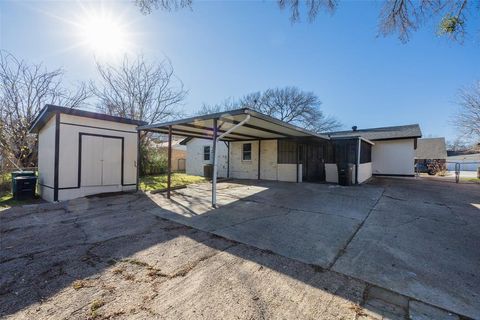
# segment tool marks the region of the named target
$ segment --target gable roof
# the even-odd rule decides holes
[[[31,125],[29,131],[31,133],[38,133],[43,126],[47,123],[54,114],[58,112],[60,113],[89,118],[120,123],[130,124],[139,126],[148,124],[146,122],[127,118],[120,117],[99,113],[65,107],[47,104],[39,113]]]
[[[418,159],[446,159],[447,157],[445,138],[425,138],[417,140],[417,148],[415,151],[415,157]]]
[[[385,127],[362,129],[344,131],[328,132],[326,134],[331,137],[354,137],[359,136],[367,139],[372,141],[379,140],[390,140],[397,139],[416,138],[420,138],[422,134],[419,124],[412,124],[409,125]]]

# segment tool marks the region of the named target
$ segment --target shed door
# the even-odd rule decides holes
[[[117,185],[121,185],[121,140],[119,139],[85,135],[82,138],[81,178],[81,186],[96,186]]]
[[[122,144],[120,139],[110,138],[103,138],[103,159],[102,166],[103,170],[102,175],[102,185],[117,185],[121,184],[121,144]]]

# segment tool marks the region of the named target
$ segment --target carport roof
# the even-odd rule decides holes
[[[255,111],[248,108],[227,111],[199,116],[163,123],[141,126],[136,129],[161,133],[168,133],[170,126],[172,129],[172,134],[185,137],[209,139],[212,139],[213,135],[214,120],[217,119],[218,133],[220,135],[225,133],[230,129],[250,116],[249,120],[241,126],[224,136],[221,140],[228,141],[241,141],[265,139],[298,138],[302,138],[309,137],[313,138],[330,139],[325,135],[315,133]]]

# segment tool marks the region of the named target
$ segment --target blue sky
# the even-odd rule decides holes
[[[289,23],[289,12],[279,10],[276,2],[264,1],[194,2],[193,9],[176,12],[157,11],[147,16],[141,14],[131,1],[119,2],[104,2],[102,6],[124,25],[132,44],[130,52],[143,54],[150,60],[162,59],[165,55],[169,57],[179,77],[190,91],[184,107],[187,112],[193,112],[204,103],[217,103],[229,97],[238,97],[250,92],[280,86],[295,86],[315,93],[321,98],[323,111],[339,119],[347,129],[356,124],[359,128],[420,123],[424,136],[445,136],[448,140],[456,137],[456,131],[449,121],[457,109],[455,102],[458,89],[480,79],[480,36],[471,34],[462,46],[436,36],[433,23],[412,34],[411,40],[404,45],[395,37],[377,37],[378,16],[381,2],[342,1],[334,15],[320,14],[314,22]],[[28,61],[37,62],[43,61],[49,68],[63,67],[67,72],[67,81],[72,83],[96,78],[92,48],[78,46],[77,31],[70,21],[82,22],[82,6],[92,11],[101,9],[98,3],[79,4],[73,1],[15,1],[1,1],[0,6],[0,47]],[[474,32],[480,30],[480,23],[472,21]]]

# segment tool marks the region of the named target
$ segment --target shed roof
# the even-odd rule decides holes
[[[409,125],[373,128],[342,131],[331,132],[325,133],[332,137],[339,137],[360,136],[372,141],[379,140],[391,140],[395,139],[416,138],[420,138],[422,135],[420,127],[418,124],[413,124]]]
[[[58,112],[60,113],[83,117],[107,121],[136,125],[138,126],[147,124],[146,122],[127,118],[120,117],[99,113],[65,107],[47,104],[39,113],[31,125],[29,131],[31,133],[38,133],[41,128],[47,123],[54,114]]]
[[[242,108],[223,112],[204,115],[162,123],[142,126],[137,129],[142,130],[164,133],[168,133],[169,127],[172,127],[172,134],[185,137],[197,138],[212,139],[213,135],[214,119],[218,120],[217,126],[219,135],[225,133],[230,129],[245,119],[250,115],[250,119],[244,124],[223,137],[222,140],[227,141],[239,141],[265,139],[292,138],[307,137],[326,139],[330,138],[326,135],[318,134],[293,125],[247,108]]]
[[[447,157],[445,138],[425,138],[417,140],[417,148],[415,152],[415,157],[418,159],[446,159]]]

